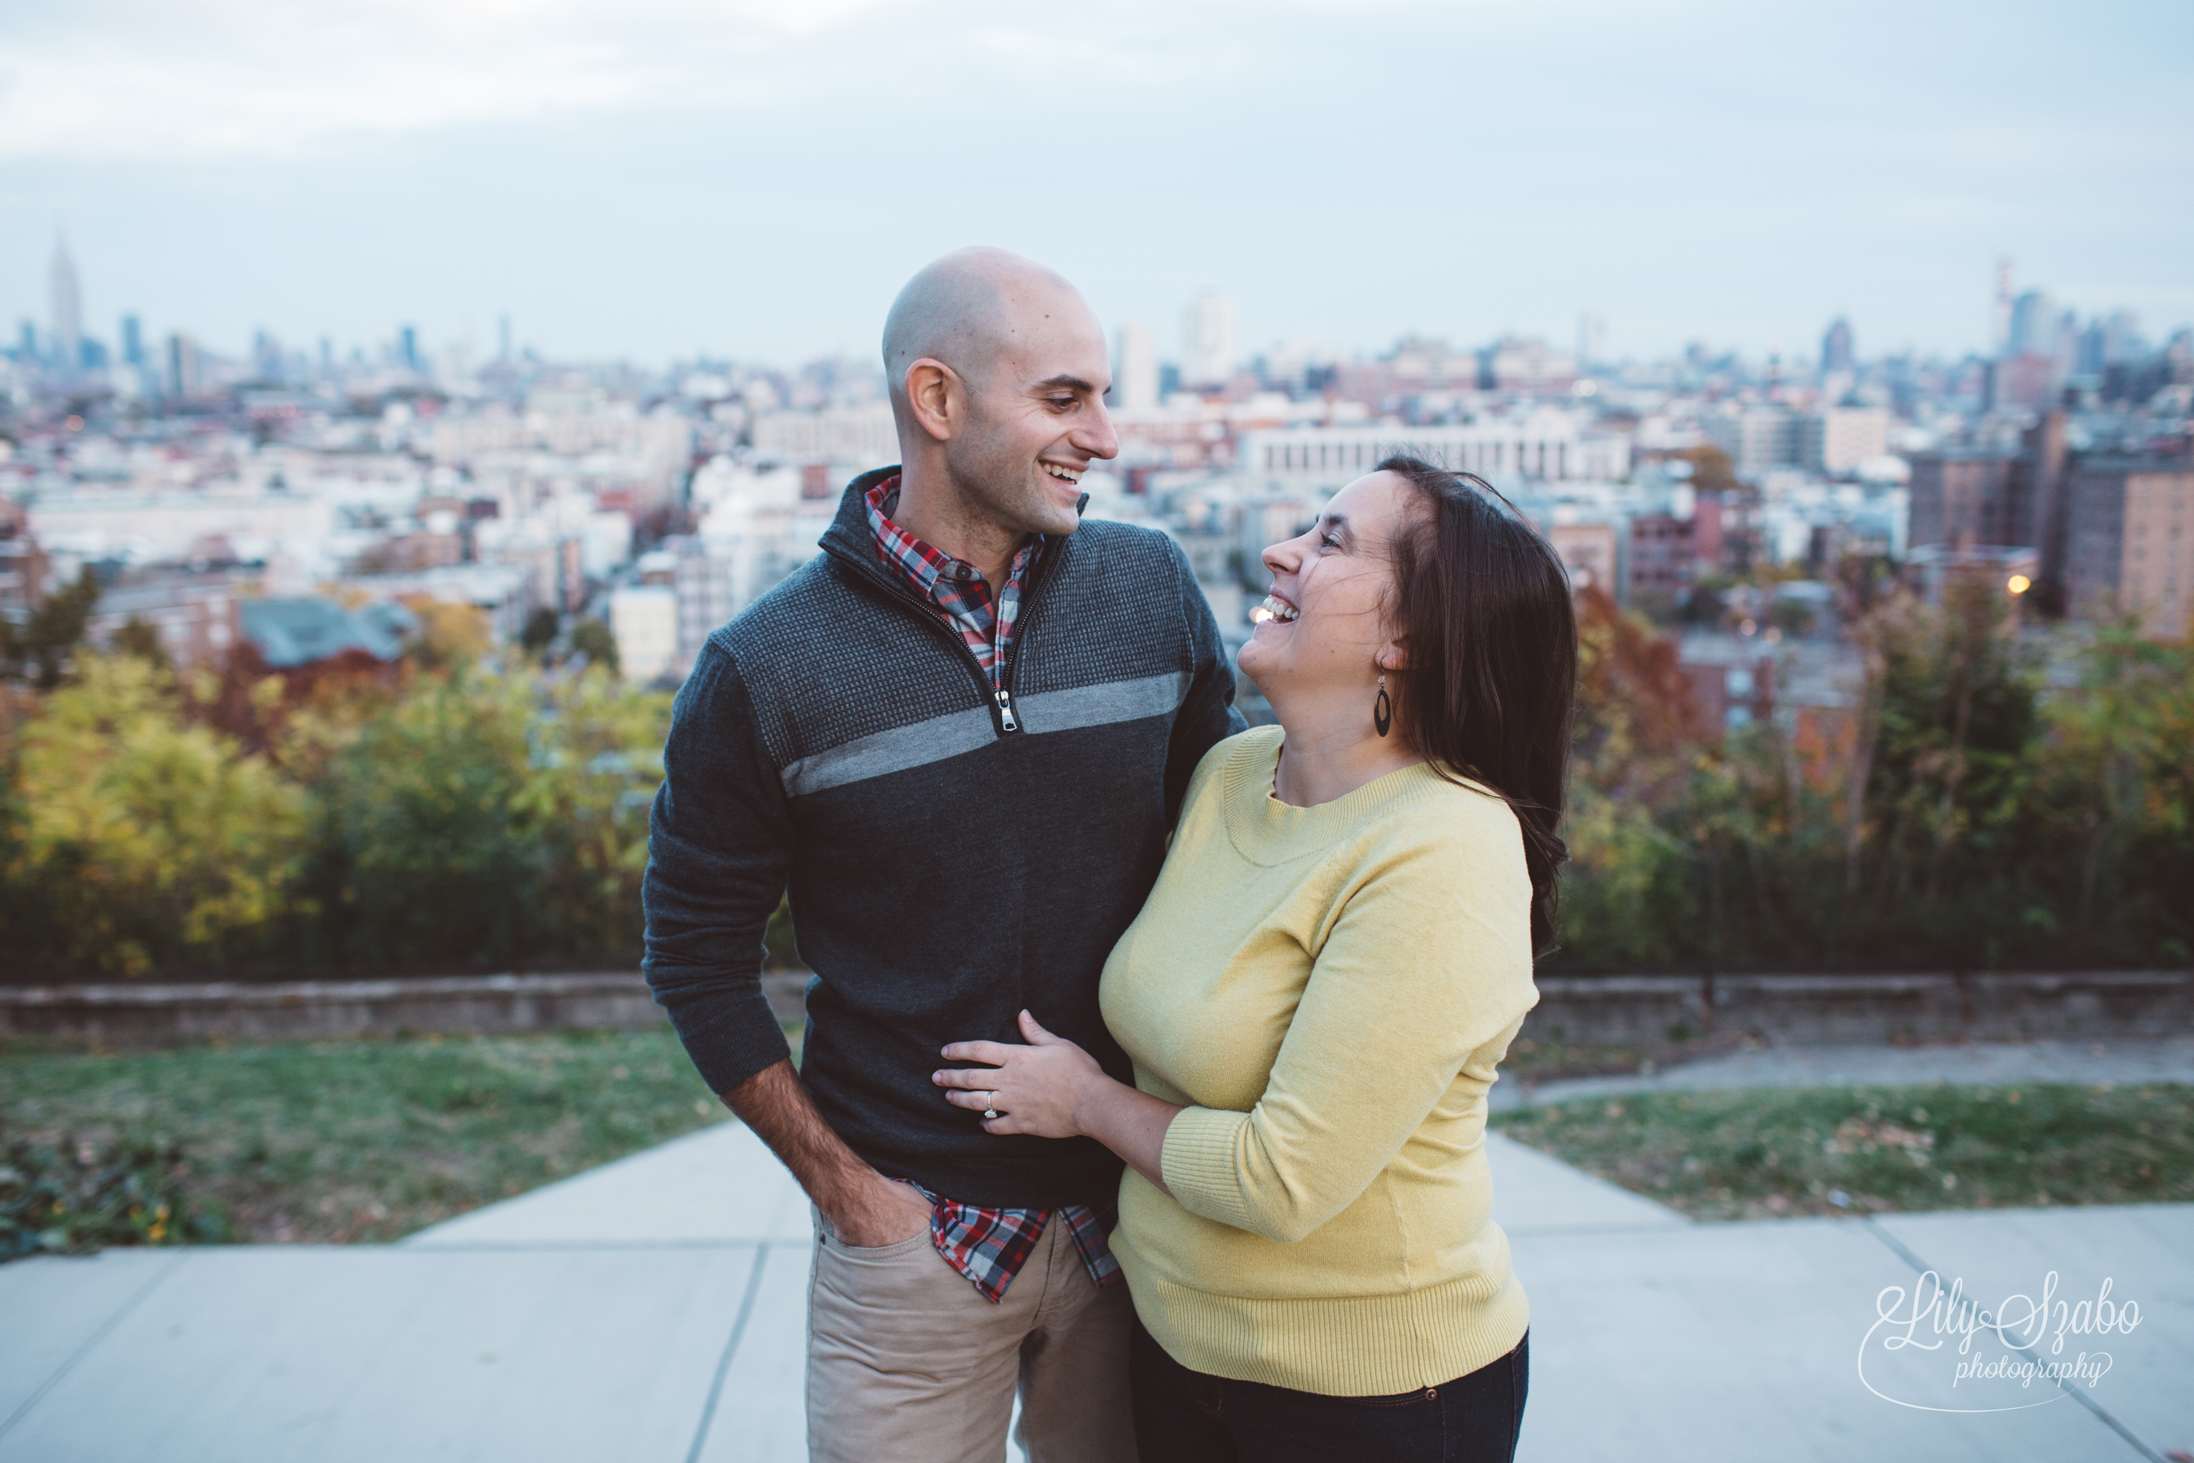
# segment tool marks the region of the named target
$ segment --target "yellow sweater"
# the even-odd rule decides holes
[[[1529,1306],[1497,1223],[1483,1137],[1494,1070],[1535,1002],[1529,932],[1530,887],[1517,820],[1502,800],[1418,766],[1384,776],[1333,803],[1298,809],[1270,797],[1282,733],[1266,726],[1218,743],[1199,764],[1155,890],[1106,963],[1101,990],[1103,1017],[1130,1056],[1139,1089],[1185,1107],[1167,1131],[1161,1167],[1173,1199],[1130,1169],[1123,1182],[1115,1250],[1142,1321],[1169,1354],[1194,1371],[1336,1396],[1388,1395],[1444,1383],[1505,1355],[1525,1333]]]

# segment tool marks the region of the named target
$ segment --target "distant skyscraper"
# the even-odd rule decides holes
[[[1577,365],[1580,370],[1587,369],[1602,358],[1605,348],[1607,324],[1605,317],[1593,312],[1580,313],[1577,342]]]
[[[1233,376],[1237,361],[1234,308],[1231,302],[1212,289],[1199,294],[1183,314],[1183,358],[1181,368],[1183,383],[1192,387],[1221,385]]]
[[[1847,319],[1839,315],[1824,334],[1821,350],[1821,371],[1823,375],[1834,373],[1848,373],[1853,369],[1854,355],[1853,333]]]
[[[511,360],[511,321],[508,313],[504,313],[499,316],[498,326],[499,332],[499,343],[498,360],[506,363]]]
[[[168,375],[169,394],[186,399],[198,396],[202,387],[200,358],[195,340],[187,334],[171,334],[168,340]]]
[[[121,317],[120,330],[123,362],[132,366],[142,366],[144,362],[142,335],[139,317],[133,313]]]
[[[27,365],[34,363],[38,356],[37,330],[34,322],[26,318],[21,321],[19,334],[18,357],[21,362]]]
[[[2012,313],[2012,262],[2006,258],[1998,264],[1990,343],[1990,355],[2002,359],[2009,351]]]
[[[2128,362],[2146,354],[2146,346],[2140,335],[2137,316],[2130,311],[2117,311],[2105,320],[2098,322],[2103,334],[2103,363],[2107,365]]]
[[[2106,364],[2106,328],[2102,319],[2096,318],[2083,330],[2078,333],[2074,349],[2074,373],[2081,376],[2100,376]]]
[[[81,303],[77,275],[63,241],[58,240],[49,278],[51,328],[61,370],[73,373],[80,366],[82,351]]]
[[[2012,306],[2006,354],[2013,357],[2026,354],[2047,355],[2054,353],[2056,329],[2059,317],[2047,294],[2040,290],[2031,290],[2018,295]]]
[[[399,329],[398,351],[399,359],[408,368],[415,371],[421,367],[415,327],[407,324]]]
[[[1159,400],[1159,369],[1153,332],[1147,324],[1139,320],[1130,320],[1122,325],[1118,334],[1114,366],[1114,394],[1117,405],[1124,409],[1141,409],[1157,405]]]

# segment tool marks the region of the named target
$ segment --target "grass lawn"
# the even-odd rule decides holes
[[[2028,1083],[2020,1086],[1773,1089],[1656,1093],[1587,1099],[1496,1114],[1491,1125],[1508,1136],[1700,1219],[1750,1219],[1812,1214],[2194,1200],[2194,1085],[2162,1084],[2074,1086]]]
[[[147,1139],[172,1154],[173,1189],[215,1222],[212,1231],[240,1241],[381,1242],[725,1119],[726,1111],[707,1091],[673,1035],[667,1031],[215,1045],[122,1054],[71,1053],[21,1046],[0,1052],[0,1149],[92,1156]],[[180,1222],[148,1236],[182,1238]]]

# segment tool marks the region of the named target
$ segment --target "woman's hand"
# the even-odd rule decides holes
[[[1046,1031],[1026,1009],[1019,1014],[1019,1026],[1030,1044],[1023,1046],[985,1041],[955,1043],[941,1049],[947,1060],[987,1063],[987,1067],[939,1070],[932,1077],[951,1104],[978,1112],[994,1111],[1000,1115],[982,1121],[985,1131],[994,1134],[1028,1134],[1048,1138],[1069,1138],[1084,1134],[1079,1115],[1086,1100],[1098,1085],[1117,1086],[1090,1055],[1076,1044]]]

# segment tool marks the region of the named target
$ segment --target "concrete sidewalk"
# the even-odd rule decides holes
[[[790,1463],[802,1457],[802,1327],[811,1240],[804,1197],[751,1133],[729,1122],[382,1248],[251,1247],[111,1252],[91,1260],[37,1259],[0,1269],[0,1462],[447,1459]],[[1533,1305],[1533,1377],[1520,1457],[1540,1463],[1821,1459],[2155,1460],[2194,1443],[2194,1205],[1701,1225],[1494,1134],[1496,1206]],[[2137,1330],[2110,1338],[2111,1372],[2078,1398],[2044,1382],[2007,1398],[2022,1411],[1974,1413],[1917,1410],[2003,1401],[1950,1386],[1951,1345],[1916,1367],[1865,1343],[1880,1292],[1932,1267],[1988,1298],[2039,1288],[2054,1269],[2064,1297],[2093,1296],[2103,1276],[2141,1309]]]
[[[1730,1052],[1644,1074],[1616,1075],[1537,1082],[1521,1081],[1504,1072],[1489,1098],[1494,1110],[1558,1103],[1573,1098],[1662,1091],[1776,1087],[1898,1086],[1936,1083],[1981,1086],[2030,1082],[2131,1085],[2145,1082],[2194,1083],[2194,1036],[2159,1038],[1892,1046],[1761,1047]]]

